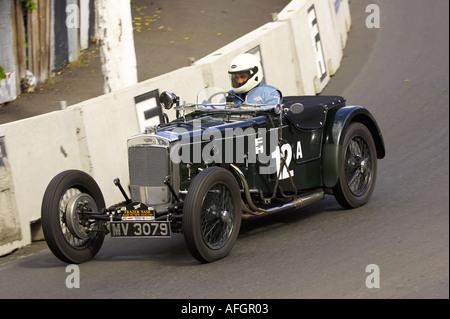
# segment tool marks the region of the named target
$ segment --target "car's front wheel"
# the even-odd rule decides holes
[[[77,264],[85,262],[89,260],[95,256],[101,247],[106,233],[94,229],[95,223],[84,218],[82,212],[85,211],[91,211],[96,212],[105,207],[104,198],[97,184],[93,178],[84,172],[75,170],[70,170],[61,173],[54,177],[47,187],[43,199],[41,211],[42,225],[44,236],[49,247],[55,256],[64,262]]]
[[[223,168],[217,167],[210,167],[201,172],[195,177],[190,186],[184,202],[183,221],[182,219],[184,237],[189,250],[194,257],[201,262],[212,262],[227,256],[233,247],[238,235],[241,223],[241,198],[239,186],[236,180],[231,172]]]
[[[338,203],[345,208],[354,208],[366,204],[372,195],[375,185],[377,170],[377,159],[375,143],[370,132],[367,127],[360,123],[352,123],[349,127],[344,136],[341,168],[338,184],[334,187],[333,192]]]

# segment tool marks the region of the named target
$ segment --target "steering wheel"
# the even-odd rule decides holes
[[[208,102],[211,103],[212,103],[212,99],[217,96],[220,95],[221,95],[225,96],[226,92],[217,92],[215,93],[209,97]]]

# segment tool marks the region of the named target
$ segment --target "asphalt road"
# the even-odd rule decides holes
[[[244,224],[235,247],[227,258],[210,264],[200,264],[190,256],[181,235],[175,235],[169,240],[134,240],[108,239],[94,260],[80,266],[80,288],[67,289],[66,265],[56,259],[48,249],[0,265],[0,298],[264,298],[426,298],[449,298],[449,51],[449,2],[445,0],[389,0],[371,1],[380,7],[380,28],[370,29],[365,26],[367,0],[351,0],[352,27],[341,68],[333,78],[323,94],[338,94],[346,96],[348,104],[362,104],[371,110],[381,127],[385,140],[387,152],[386,158],[380,161],[377,185],[371,201],[365,206],[354,210],[342,210],[333,197],[307,208]],[[379,272],[379,288],[367,288],[366,279],[374,273],[365,271],[368,265],[377,265]]]

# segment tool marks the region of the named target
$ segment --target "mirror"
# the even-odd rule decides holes
[[[168,110],[172,108],[177,99],[177,97],[175,94],[165,91],[161,93],[160,98],[160,103],[164,108]]]

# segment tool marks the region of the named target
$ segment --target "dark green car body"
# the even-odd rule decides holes
[[[184,151],[190,153],[186,160],[181,160],[176,169],[178,176],[172,176],[172,181],[176,181],[175,190],[187,192],[191,182],[200,171],[209,166],[218,166],[231,170],[229,164],[235,164],[244,175],[249,189],[267,194],[272,193],[279,176],[278,186],[286,194],[319,188],[329,192],[336,186],[342,169],[344,135],[350,124],[357,122],[362,124],[368,128],[376,147],[376,156],[379,160],[385,156],[385,148],[382,134],[372,114],[363,106],[345,106],[345,99],[337,96],[301,96],[299,97],[286,97],[280,109],[266,109],[250,108],[245,110],[232,108],[221,110],[196,110],[186,116],[160,126],[152,134],[168,140],[171,146],[179,143],[180,153]],[[264,147],[264,157],[273,160],[265,163],[258,159],[251,161],[255,147]],[[289,118],[289,107],[300,102],[304,107],[296,119]],[[274,152],[283,153],[286,158],[287,167],[280,174],[279,159],[273,155]],[[275,132],[283,144],[269,147],[270,132]],[[202,160],[200,155],[207,147],[215,154],[210,162]],[[260,169],[276,164],[275,172],[271,174],[261,174]],[[255,145],[258,138],[263,138],[263,143]],[[243,149],[237,150],[238,140]]]
[[[128,156],[131,197],[116,178],[114,182],[126,199],[122,202],[106,207],[101,190],[93,178],[84,172],[76,170],[64,171],[53,178],[45,191],[41,212],[44,235],[51,250],[60,260],[70,263],[80,263],[90,260],[97,254],[107,233],[116,238],[169,238],[174,233],[182,233],[191,255],[201,262],[212,262],[228,255],[237,240],[242,220],[249,220],[288,210],[296,210],[323,200],[327,194],[333,195],[343,208],[353,208],[366,204],[373,192],[377,175],[377,160],[385,156],[384,140],[377,123],[369,111],[361,106],[345,106],[345,99],[338,96],[295,96],[283,98],[283,103],[275,105],[252,105],[244,103],[214,103],[209,99],[197,104],[176,106],[176,120],[149,128],[143,133],[128,139]],[[172,93],[163,92],[159,101],[169,109],[179,99]],[[229,93],[223,92],[212,95],[221,94],[228,99]]]

